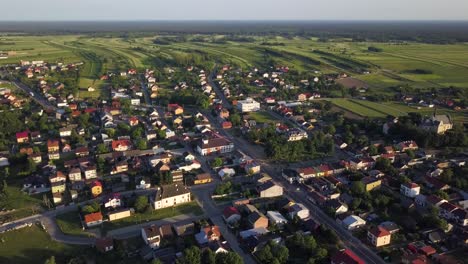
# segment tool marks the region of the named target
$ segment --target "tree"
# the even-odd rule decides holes
[[[152,260],[151,264],[162,264],[162,262],[157,258],[156,258]]]
[[[212,250],[208,248],[209,249],[204,250],[202,254],[201,261],[202,263],[207,264],[216,264],[216,258],[215,254]]]
[[[364,183],[360,181],[353,181],[350,188],[351,192],[356,195],[361,195],[365,193],[366,192]]]
[[[230,252],[226,253],[218,253],[215,258],[216,260],[216,264],[243,264],[243,260],[240,256],[240,255],[234,252]]]
[[[198,247],[194,246],[191,247],[186,249],[185,249],[183,253],[183,257],[180,261],[178,260],[177,259],[176,263],[183,264],[201,264],[201,251]]]
[[[148,197],[144,195],[140,195],[142,196],[138,196],[135,202],[135,204],[134,206],[136,211],[142,213],[140,212],[144,212],[146,208],[147,208],[149,203],[148,201]]]
[[[148,149],[147,148],[147,144],[146,140],[142,139],[138,139],[136,143],[136,147],[140,150]]]
[[[237,113],[233,113],[235,114],[231,114],[229,118],[233,126],[239,126],[241,123],[241,116]]]
[[[47,259],[44,263],[45,264],[56,264],[55,257],[56,256],[51,256],[51,257]]]
[[[214,159],[212,163],[212,167],[215,168],[219,167],[223,165],[223,160],[219,157],[218,157]]]
[[[97,145],[97,153],[100,154],[107,153],[108,151],[108,147],[103,143],[101,143]]]
[[[373,156],[378,154],[378,150],[376,146],[374,145],[370,145],[368,149],[368,151],[369,155]]]

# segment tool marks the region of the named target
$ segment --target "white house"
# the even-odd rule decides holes
[[[189,202],[191,201],[191,195],[189,190],[185,186],[178,184],[174,184],[168,185],[163,186],[157,190],[156,194],[153,200],[152,199],[154,209],[160,209],[170,207]]]
[[[309,217],[310,216],[310,212],[309,211],[303,204],[299,203],[295,203],[288,207],[288,215],[290,219],[295,219],[293,218],[297,217],[303,220]]]
[[[141,229],[141,234],[145,244],[149,245],[152,249],[156,249],[159,248],[161,240],[161,236],[160,229],[155,225],[150,225],[152,226],[145,227]]]
[[[104,207],[107,208],[116,208],[121,206],[121,200],[120,195],[116,194],[115,194],[108,196],[104,201]]]
[[[405,183],[400,185],[400,193],[405,196],[408,197],[413,198],[420,194],[420,187],[418,184],[414,183]]]
[[[218,173],[218,174],[221,178],[230,177],[235,175],[235,170],[231,168],[225,168],[221,169]]]
[[[267,211],[267,213],[266,215],[269,220],[270,225],[271,224],[274,224],[278,226],[282,226],[288,222],[286,218],[280,213],[277,211]]]
[[[256,111],[260,110],[260,103],[251,98],[248,98],[244,100],[239,100],[237,103],[237,108],[242,112],[249,112]]]
[[[360,216],[353,215],[351,215],[342,220],[342,225],[348,230],[354,230],[366,225],[366,221],[359,217]]]

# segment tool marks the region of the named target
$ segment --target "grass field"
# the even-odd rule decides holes
[[[93,235],[83,230],[82,227],[80,220],[79,215],[77,211],[72,211],[74,212],[71,212],[59,215],[56,217],[56,221],[59,227],[62,231],[65,234],[79,236],[84,236],[88,237]]]
[[[66,263],[64,258],[68,258],[77,254],[77,252],[83,247],[77,246],[71,246],[53,241],[43,229],[34,225],[33,226],[14,231],[10,231],[0,235],[0,263],[13,263],[17,264],[44,263],[46,259],[52,256],[56,256],[57,263]]]
[[[172,217],[183,214],[188,214],[199,215],[204,214],[202,210],[195,201],[189,202],[191,203],[182,204],[172,208],[167,208],[156,210],[152,210],[148,212],[142,213],[137,213],[129,217],[122,219],[110,222],[104,222],[103,229],[107,231],[112,230],[145,222],[158,220]]]
[[[256,122],[261,123],[274,123],[279,122],[279,120],[267,112],[260,111],[258,112],[250,112],[248,115],[256,121]]]

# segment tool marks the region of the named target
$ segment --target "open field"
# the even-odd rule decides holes
[[[77,211],[73,211],[71,212],[59,215],[56,218],[57,223],[59,227],[62,231],[65,234],[77,236],[87,236],[85,237],[92,236],[92,235],[83,230],[80,220],[79,215]]]
[[[0,263],[13,263],[17,264],[42,263],[51,256],[56,256],[57,263],[66,263],[64,257],[68,258],[76,254],[83,247],[77,246],[71,246],[53,241],[46,232],[34,224],[32,227],[26,227],[19,230],[7,232],[3,234],[0,234]]]
[[[324,73],[337,72],[346,72],[369,83],[371,88],[382,89],[387,87],[408,84],[416,88],[426,88],[433,87],[440,88],[452,86],[468,87],[468,44],[458,44],[436,45],[417,43],[407,43],[401,44],[391,43],[353,42],[348,39],[334,39],[327,42],[322,42],[314,38],[286,38],[278,36],[251,37],[250,42],[222,41],[223,35],[194,35],[186,35],[185,41],[176,41],[163,45],[153,43],[154,39],[160,36],[127,38],[115,37],[99,37],[80,35],[55,36],[51,38],[44,36],[5,36],[0,43],[0,51],[16,51],[16,55],[12,55],[8,59],[0,61],[0,64],[15,63],[21,60],[36,60],[72,62],[83,61],[82,77],[93,80],[104,72],[112,70],[124,70],[131,67],[141,69],[153,66],[163,67],[170,66],[171,60],[194,54],[208,55],[220,63],[231,63],[246,69],[255,66],[262,66],[268,59],[272,59],[278,64],[283,64],[299,71],[317,70]],[[381,48],[383,52],[370,52],[366,50],[370,46]],[[426,74],[411,73],[416,69],[427,70]],[[368,69],[370,74],[359,74],[358,69]]]
[[[260,111],[258,112],[251,112],[247,115],[252,118],[258,123],[274,123],[279,122],[279,120],[267,112]]]
[[[201,215],[203,212],[202,210],[194,200],[192,202],[179,205],[172,208],[167,208],[155,210],[150,210],[149,212],[132,214],[132,216],[122,219],[110,222],[105,222],[103,226],[104,230],[111,230],[133,225],[139,223],[164,219],[165,218],[170,218],[178,215],[185,214]]]
[[[400,116],[404,116],[410,113],[419,113],[422,115],[430,115],[434,113],[434,108],[424,107],[419,107],[415,105],[411,105],[395,102],[391,102],[377,103],[365,100],[349,99],[338,98],[329,100],[336,106],[342,109],[349,111],[362,117],[379,118],[385,117],[389,115],[397,117]],[[456,111],[444,108],[438,108],[437,113],[450,115],[455,123],[464,123],[468,122],[468,115],[467,111]]]

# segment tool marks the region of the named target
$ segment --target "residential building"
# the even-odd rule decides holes
[[[287,208],[289,218],[292,219],[296,218],[297,217],[302,220],[303,220],[309,217],[310,215],[310,213],[308,209],[303,204],[299,203],[294,203]]]
[[[97,178],[97,171],[95,166],[87,166],[82,169],[84,173],[86,181],[87,180]]]
[[[103,237],[105,238],[98,238],[96,239],[96,243],[95,245],[97,250],[103,253],[111,251],[114,249],[114,242],[112,238],[108,237]]]
[[[120,140],[113,140],[112,143],[112,150],[115,151],[126,151],[130,149],[131,148],[131,144],[130,140],[124,139]]]
[[[363,178],[362,181],[364,183],[366,191],[368,192],[378,188],[381,186],[382,181],[379,179],[372,177],[368,176]]]
[[[362,227],[366,225],[366,221],[359,217],[360,216],[353,215],[349,215],[341,221],[341,223],[346,229],[350,230],[354,230]]]
[[[248,99],[237,101],[237,107],[240,111],[244,113],[247,112],[251,112],[260,110],[260,103],[251,98],[246,98]]]
[[[201,228],[200,232],[194,236],[199,245],[205,245],[211,242],[217,241],[220,239],[221,235],[220,231],[218,226],[214,225],[216,226],[208,226]]]
[[[19,144],[24,143],[28,143],[29,141],[29,135],[28,131],[22,131],[24,132],[20,132],[16,133],[16,137],[18,145]]]
[[[371,228],[368,232],[368,239],[371,244],[376,247],[379,247],[384,246],[390,244],[391,240],[391,235],[389,231],[388,232],[385,228],[378,226],[380,227],[375,227]]]
[[[197,147],[197,151],[200,155],[204,156],[212,154],[219,154],[232,152],[234,149],[234,144],[226,138],[220,136],[218,137],[206,139],[202,139],[198,142]]]
[[[60,151],[59,150],[59,140],[49,139],[47,142],[47,146],[48,152],[52,153]]]
[[[275,197],[283,195],[283,189],[281,186],[277,185],[272,181],[268,181],[264,183],[257,187],[257,193],[258,191],[260,197],[264,198]]]
[[[400,193],[405,196],[407,197],[414,198],[420,193],[420,187],[418,184],[414,183],[405,183],[400,185]]]
[[[210,174],[208,173],[204,173],[200,174],[197,174],[194,180],[194,183],[195,185],[209,183],[212,181],[212,178]]]
[[[266,215],[269,220],[269,223],[281,227],[286,224],[288,223],[287,219],[280,213],[277,211],[267,211],[267,213]]]
[[[141,235],[145,244],[149,245],[152,249],[156,249],[159,248],[161,240],[160,228],[155,225],[150,225],[152,226],[143,227],[141,230]]]
[[[99,225],[103,222],[103,217],[100,211],[95,213],[87,214],[84,217],[84,222],[86,227],[89,228]]]
[[[424,119],[420,126],[423,129],[439,134],[443,134],[448,130],[452,129],[453,125],[453,123],[450,116],[448,115],[436,115],[435,113],[429,118]]]
[[[228,206],[230,207],[226,207],[223,211],[223,217],[224,221],[230,225],[231,225],[237,222],[241,219],[241,215],[237,209],[238,208],[236,208],[232,206]]]
[[[108,196],[104,199],[103,198],[104,207],[107,208],[115,208],[123,206],[122,205],[122,203],[120,195],[121,194],[115,193]]]
[[[267,228],[268,226],[268,218],[263,215],[262,213],[257,210],[247,216],[247,221],[249,225],[252,229],[261,228]]]
[[[366,262],[361,259],[354,253],[350,250],[349,249],[345,249],[345,250],[340,251],[335,254],[331,257],[331,264],[366,264],[364,263]]]
[[[71,182],[78,181],[80,181],[82,178],[81,174],[81,170],[78,168],[72,168],[69,172],[68,177]]]
[[[189,222],[191,223],[181,223],[173,224],[173,228],[177,236],[183,237],[184,236],[193,235],[195,230],[195,226],[193,222]]]
[[[90,187],[92,195],[95,197],[99,196],[102,192],[103,191],[102,188],[102,184],[101,182],[96,180],[92,182]]]
[[[154,209],[160,209],[175,206],[179,204],[186,203],[191,201],[191,196],[190,192],[184,185],[178,184],[173,184],[171,185],[165,185],[158,189],[154,198],[152,201]]]

